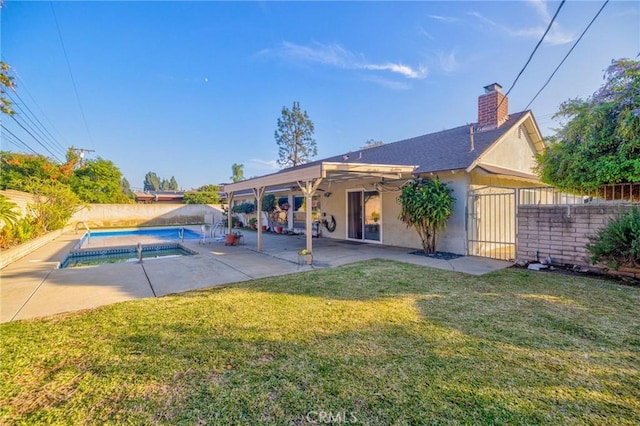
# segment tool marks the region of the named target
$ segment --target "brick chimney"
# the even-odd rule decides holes
[[[478,99],[478,131],[486,131],[496,129],[508,119],[508,98],[502,94],[502,86],[497,83],[494,83],[484,87],[485,91]]]

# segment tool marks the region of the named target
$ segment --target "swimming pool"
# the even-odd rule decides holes
[[[126,245],[136,245],[137,243],[148,244],[167,242],[178,242],[188,240],[197,240],[201,238],[201,234],[195,231],[182,227],[144,228],[125,229],[105,231],[94,231],[85,233],[74,249],[78,250],[80,249],[114,247]]]
[[[87,250],[79,250],[70,252],[60,264],[58,269],[86,266],[94,266],[104,264],[122,263],[139,261],[140,254],[144,260],[167,258],[195,255],[199,253],[178,243],[166,243],[164,244],[154,244],[141,246],[141,253],[139,253],[137,246],[121,247],[117,247],[105,249]]]

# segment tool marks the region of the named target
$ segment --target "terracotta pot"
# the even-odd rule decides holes
[[[236,242],[236,236],[233,234],[227,234],[225,238],[225,245],[237,245]]]
[[[281,226],[276,226],[276,233],[281,234],[283,231],[283,227]]]

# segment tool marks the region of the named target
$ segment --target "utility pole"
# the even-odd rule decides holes
[[[72,146],[71,145],[71,149],[79,156],[80,160],[79,166],[82,166],[84,161],[84,154],[86,153],[95,152],[95,150],[80,148],[76,148]]]

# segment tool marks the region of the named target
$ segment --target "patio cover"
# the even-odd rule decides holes
[[[257,232],[257,250],[262,252],[262,226],[261,201],[266,189],[273,187],[280,187],[288,185],[297,185],[305,197],[307,206],[312,206],[311,200],[321,182],[332,182],[353,180],[373,177],[399,179],[410,177],[417,166],[380,164],[327,162],[319,161],[287,169],[276,173],[224,185],[223,190],[226,194],[230,206],[235,192],[251,190],[258,201],[257,206],[257,217],[258,221]],[[311,209],[307,209],[305,222],[306,250],[312,254],[312,224]],[[228,228],[231,233],[231,215],[228,215]],[[310,258],[306,261],[311,262]]]

